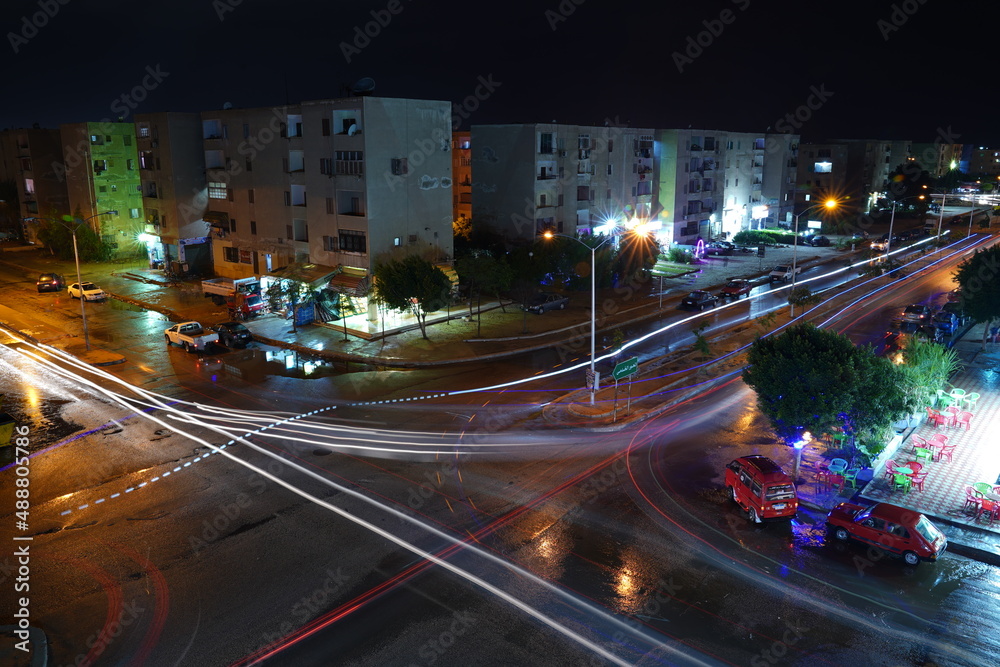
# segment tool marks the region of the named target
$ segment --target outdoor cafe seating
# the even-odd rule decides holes
[[[946,426],[955,426],[958,414],[962,411],[959,406],[953,405],[954,406],[949,406],[944,409],[943,413],[946,419]]]
[[[937,454],[937,460],[942,461],[946,456],[948,462],[951,462],[954,450],[956,449],[956,445],[947,445],[939,447]]]
[[[963,402],[967,410],[971,411],[976,408],[978,400],[981,394],[974,392],[968,394],[964,397]]]
[[[1000,502],[983,499],[980,504],[975,517],[977,521],[984,516],[987,518],[990,524],[996,519],[1000,518]]]
[[[964,426],[967,432],[970,428],[971,420],[974,416],[974,414],[970,412],[960,412],[955,418],[954,422],[954,426],[959,427]]]
[[[887,480],[891,480],[895,476],[896,462],[890,459],[886,461],[884,472],[884,476]]]
[[[928,422],[933,424],[936,428],[945,425],[947,422],[947,418],[939,411],[929,407],[926,408],[928,418]]]
[[[908,474],[896,474],[893,479],[893,491],[900,490],[906,493],[911,489],[912,480]]]
[[[983,498],[970,484],[965,487],[965,510],[972,510],[978,514]]]

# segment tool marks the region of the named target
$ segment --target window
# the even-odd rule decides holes
[[[557,199],[557,206],[563,206],[564,204],[564,194],[560,193],[559,192]]]
[[[237,229],[237,224],[236,219],[235,219],[230,218],[230,227],[229,231],[235,233]]]
[[[136,208],[131,208],[129,217],[132,219],[138,219],[140,216],[140,209]]]
[[[546,207],[547,205],[547,195],[543,193],[539,195],[539,207]]]
[[[590,190],[589,186],[577,186],[577,201],[588,201],[590,197]]]
[[[324,175],[333,175],[333,160],[330,158],[319,158],[320,166],[320,173]]]
[[[223,253],[224,261],[232,263],[239,263],[239,252],[237,248],[231,247],[223,247]]]
[[[107,191],[107,187],[108,186],[102,185],[98,187],[99,193],[106,193]]]
[[[539,153],[545,154],[549,154],[553,153],[553,137],[552,133],[540,133],[539,149]]]
[[[361,216],[365,216],[362,193],[357,191],[337,191],[337,213],[341,215]]]
[[[24,184],[25,193],[29,195],[34,194],[35,189],[34,186],[34,180],[31,178],[26,178]]]
[[[251,188],[247,190],[248,196],[248,203],[253,204],[255,203],[255,192],[253,188]]]
[[[300,242],[308,242],[308,226],[306,220],[302,219],[293,219],[292,229],[293,233],[291,239]]]
[[[148,138],[150,135],[150,129],[148,125],[140,125],[138,128],[138,136],[141,138]]]
[[[208,196],[212,199],[227,199],[228,196],[226,184],[221,182],[210,182],[208,185]]]
[[[94,160],[94,173],[100,173],[107,170],[108,164],[108,160]]]
[[[127,159],[126,163],[127,165],[127,170],[135,170],[135,160],[133,159]]]
[[[590,135],[578,135],[578,150],[588,150],[591,148],[590,139]]]
[[[335,172],[338,175],[363,175],[363,151],[335,151],[335,157],[336,161]]]
[[[132,144],[132,140],[131,142],[132,137],[129,135],[124,135],[123,138],[123,145],[127,146],[131,146]]]
[[[252,264],[253,251],[249,249],[240,249],[240,262],[244,264]]]
[[[331,197],[326,197],[326,214],[335,214],[336,212],[335,200]]]
[[[608,164],[607,169],[607,175],[611,176],[613,172],[613,169],[611,164]]]
[[[322,249],[329,252],[331,251],[336,252],[338,249],[337,244],[337,240],[335,237],[327,236],[322,236]]]
[[[148,183],[148,189],[147,196],[153,198],[157,198],[157,186],[155,182]]]
[[[291,206],[291,195],[290,191],[284,191],[283,196],[284,194],[284,205],[287,206]]]
[[[139,152],[139,163],[140,169],[144,169],[151,170],[154,168],[154,158],[152,152],[148,151]]]
[[[322,118],[322,136],[330,136],[331,132],[331,120],[328,118]],[[323,238],[328,238],[327,236]]]
[[[642,181],[637,184],[636,191],[637,196],[642,195],[647,195],[651,194],[651,185],[650,181]]]
[[[257,224],[255,220],[251,220],[250,223],[250,234],[252,235],[256,235],[257,233]]]
[[[339,248],[342,252],[347,252],[366,253],[366,236],[364,232],[351,230],[339,230],[338,236]]]
[[[613,139],[609,139],[607,143],[608,143],[608,151],[609,153],[613,152],[614,141]]]
[[[391,170],[393,175],[401,176],[408,174],[408,158],[393,158],[391,161]]]
[[[814,173],[832,173],[832,162],[826,161],[821,162],[814,162]]]
[[[250,157],[246,157],[245,160],[245,169],[248,173],[253,171],[253,165],[252,160]]]
[[[90,135],[90,141],[91,145],[104,145],[105,141],[103,135]]]
[[[25,157],[20,159],[21,169],[24,171],[32,171],[31,164],[31,158]]]

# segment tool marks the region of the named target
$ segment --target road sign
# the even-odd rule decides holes
[[[634,357],[617,364],[614,369],[612,375],[616,381],[629,376],[637,372],[638,368],[638,357]]]

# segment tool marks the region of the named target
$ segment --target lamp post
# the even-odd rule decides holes
[[[797,274],[797,248],[799,244],[799,217],[803,214],[817,208],[825,207],[832,210],[838,206],[839,200],[829,199],[825,201],[808,207],[794,216],[794,231],[795,241],[793,245],[792,278],[792,291],[795,287]]]
[[[590,398],[590,405],[594,405],[598,382],[598,377],[596,373],[595,362],[596,318],[596,250],[600,248],[613,238],[613,235],[609,235],[600,243],[593,247],[583,243],[579,238],[547,231],[542,234],[547,240],[557,236],[572,240],[589,249],[591,253],[591,329],[590,371],[591,375]]]
[[[75,224],[71,230],[73,240],[73,245],[77,278],[77,284],[80,294],[81,315],[82,319],[86,350],[90,352],[89,333],[85,310],[85,304],[86,298],[83,292],[83,285],[81,275],[76,233],[80,226]],[[108,210],[85,218],[81,224],[85,224],[90,220],[105,215],[117,215],[118,210]]]

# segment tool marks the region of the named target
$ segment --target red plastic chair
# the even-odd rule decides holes
[[[951,462],[953,453],[956,448],[956,444],[939,448],[938,453],[938,461],[942,461],[946,456],[949,463]]]
[[[982,498],[976,517],[977,522],[982,515],[986,515],[990,524],[1000,515],[1000,503]]]
[[[970,412],[962,412],[956,416],[954,423],[955,426],[958,427],[964,426],[967,431],[969,430],[970,426],[971,420],[974,416],[974,414]]]
[[[904,464],[903,467],[909,468],[913,471],[911,475],[920,473],[923,466],[924,465],[917,461],[911,461]]]
[[[931,443],[935,443],[939,446],[946,446],[950,438],[944,434],[936,433],[930,436],[929,441]]]
[[[962,411],[960,407],[956,406],[949,406],[944,409],[946,422],[946,426],[955,426],[956,424],[958,415]]]
[[[926,479],[929,473],[925,473],[919,474],[915,473],[910,476],[911,482],[911,488],[919,491],[923,491],[923,486]]]
[[[926,449],[930,449],[929,445],[926,439],[923,438],[914,434],[910,436],[912,447],[912,451],[919,447]]]
[[[897,466],[895,460],[888,460],[885,465],[884,476],[887,480],[893,480],[895,476],[895,470]]]
[[[942,425],[946,422],[946,418],[939,412],[927,406],[928,421],[932,423],[936,428]]]
[[[966,499],[964,509],[973,509],[976,513],[978,515],[983,498],[972,486],[968,485],[965,488]]]

